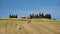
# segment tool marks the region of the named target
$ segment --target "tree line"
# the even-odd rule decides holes
[[[9,18],[17,18],[19,16],[15,15],[11,14],[13,15],[11,15],[10,13]]]
[[[51,14],[48,14],[40,13],[38,14],[31,14],[29,15],[31,19],[32,18],[44,18],[51,19]],[[10,13],[9,18],[18,18],[18,16],[16,15],[11,14],[13,15],[11,15]]]
[[[30,14],[30,18],[44,18],[51,19],[51,14],[48,14],[40,13],[38,14]]]

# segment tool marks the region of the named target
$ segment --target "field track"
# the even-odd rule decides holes
[[[55,20],[43,19],[0,19],[0,34],[60,34],[60,21]]]

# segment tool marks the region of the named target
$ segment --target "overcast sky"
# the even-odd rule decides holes
[[[51,14],[53,19],[56,18],[54,19],[60,20],[60,0],[0,0],[0,18],[8,18],[9,16],[9,14],[17,14],[19,18],[20,17],[27,16],[32,13],[37,13],[42,12],[46,14],[46,13],[50,13]]]

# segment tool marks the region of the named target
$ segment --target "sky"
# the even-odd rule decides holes
[[[0,18],[8,18],[9,16],[9,14],[13,14],[16,15],[17,14],[20,19],[20,17],[29,16],[29,14],[35,13],[36,14],[40,12],[42,13],[43,11],[44,14],[48,13],[52,15],[52,19],[55,19],[60,20],[60,0],[0,0]]]

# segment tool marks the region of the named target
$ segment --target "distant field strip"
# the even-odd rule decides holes
[[[0,34],[60,34],[60,21],[53,20],[45,19],[0,19]]]

